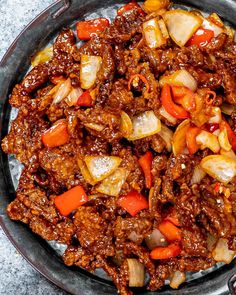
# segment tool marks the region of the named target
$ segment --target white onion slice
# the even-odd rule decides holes
[[[218,153],[220,151],[220,147],[217,136],[209,132],[203,130],[203,131],[199,132],[201,133],[196,137],[196,140],[197,144],[201,145],[201,149],[209,148],[211,150],[215,153]]]
[[[120,130],[122,133],[124,137],[126,137],[130,136],[133,132],[133,125],[132,121],[129,116],[126,112],[122,111],[121,113],[121,117]]]
[[[190,126],[190,120],[188,119],[186,119],[178,126],[173,136],[172,146],[173,152],[175,156],[183,153],[186,147],[186,134]]]
[[[155,249],[157,247],[162,246],[164,247],[168,245],[168,243],[165,237],[158,229],[154,229],[152,233],[145,238],[145,243],[146,243],[148,248],[151,250]]]
[[[236,251],[229,250],[227,240],[222,238],[220,238],[217,243],[215,248],[212,253],[213,258],[218,262],[223,262],[227,264],[228,264],[233,260],[235,255],[236,255]]]
[[[214,32],[214,37],[216,37],[222,33],[223,33],[223,28],[222,28],[218,26],[212,22],[206,19],[203,19],[202,27],[205,29],[206,29],[210,30]]]
[[[169,152],[171,152],[172,148],[172,144],[173,134],[174,134],[172,130],[171,130],[164,124],[162,124],[161,127],[161,132],[160,130],[159,134],[164,140],[166,144],[166,147]]]
[[[179,70],[168,76],[164,76],[160,79],[159,83],[162,88],[165,84],[169,84],[175,86],[184,86],[195,92],[197,88],[197,82],[193,76],[186,70]]]
[[[144,265],[140,263],[137,259],[133,258],[132,258],[127,259],[127,260],[129,271],[129,287],[143,287],[144,285],[145,274],[145,270]]]
[[[121,158],[113,156],[85,156],[84,160],[90,173],[92,177],[95,181],[100,181],[104,179],[110,175],[117,169],[120,164],[122,160]]]
[[[143,23],[143,29],[146,42],[149,47],[153,49],[153,48],[157,48],[165,44],[166,43],[166,39],[163,36],[159,26],[157,18],[153,18]]]
[[[222,155],[224,155],[234,160],[236,160],[236,156],[233,150],[231,149],[230,151],[226,151],[222,149],[220,151],[221,156]]]
[[[70,93],[71,89],[71,80],[69,77],[67,80],[61,83],[56,85],[55,87],[59,87],[58,88],[53,97],[54,98],[52,103],[54,104],[58,104],[59,103],[66,98],[69,93]]]
[[[221,109],[218,107],[212,107],[211,111],[212,115],[210,118],[208,122],[211,123],[217,123],[219,124],[222,120]]]
[[[175,124],[177,123],[177,119],[168,113],[163,106],[159,109],[159,111],[160,115],[169,121],[170,123]]]
[[[95,190],[106,195],[113,196],[118,196],[120,192],[122,187],[124,184],[129,173],[128,171],[123,168],[117,168],[111,175],[104,179],[101,183]]]
[[[202,160],[200,164],[203,170],[212,177],[223,183],[227,184],[229,182],[236,176],[236,160],[230,159],[229,157],[222,155],[212,155],[204,158]]]
[[[34,67],[42,63],[48,62],[53,56],[53,46],[46,48],[39,52],[34,56],[33,57],[31,61],[32,66]]]
[[[82,95],[83,91],[82,89],[78,87],[79,88],[73,88],[70,92],[68,96],[66,97],[65,101],[70,107],[76,105],[79,97]]]
[[[179,286],[186,281],[186,276],[184,272],[177,271],[176,270],[171,278],[170,285],[170,287],[174,289],[178,289]]]
[[[232,147],[229,141],[228,134],[226,127],[223,127],[219,134],[218,138],[220,145],[222,149],[228,152],[230,151]]]
[[[88,88],[92,87],[96,80],[97,74],[100,69],[102,62],[102,58],[99,56],[94,56],[84,55],[84,53],[81,57],[81,65],[80,74],[81,88],[86,89],[90,89]]]
[[[180,46],[180,47],[184,46],[187,42],[202,24],[202,18],[190,12],[183,10],[177,9],[175,10],[167,11],[164,15],[164,20],[167,26],[170,36],[176,44]]]
[[[84,126],[91,129],[96,131],[101,132],[105,127],[102,125],[94,123],[85,123]]]
[[[206,176],[206,172],[202,169],[200,165],[197,165],[194,169],[193,175],[191,180],[191,184],[199,184],[204,177]]]
[[[96,183],[92,177],[85,163],[80,159],[78,159],[77,162],[81,173],[86,182],[87,182],[92,185],[95,185]]]
[[[161,131],[161,124],[160,120],[156,117],[153,111],[146,111],[136,116],[132,119],[133,131],[131,135],[127,137],[130,140],[135,140],[143,138],[148,136],[153,135]]]

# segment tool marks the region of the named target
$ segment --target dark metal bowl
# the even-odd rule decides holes
[[[74,0],[70,1],[58,1],[49,7],[32,22],[23,31],[8,50],[0,64],[0,141],[7,134],[11,107],[8,103],[8,97],[12,90],[13,86],[23,78],[27,71],[30,65],[30,57],[37,51],[42,48],[59,32],[62,27],[70,24],[75,20],[81,19],[86,15],[99,9],[106,8],[118,3],[122,4],[123,1],[111,0],[96,1],[96,0]],[[81,269],[69,268],[65,266],[60,258],[47,243],[30,231],[25,225],[9,220],[6,213],[6,207],[15,198],[15,192],[9,168],[8,157],[0,150],[0,157],[1,164],[0,171],[0,223],[3,229],[10,240],[17,249],[34,268],[51,281],[63,289],[75,295],[101,295],[105,294],[109,295],[116,294],[115,288],[109,281],[97,277]],[[228,280],[231,293],[235,290],[233,286],[235,279],[233,276],[235,272],[236,261],[234,260],[231,264],[227,265],[200,278],[184,284],[179,290],[172,290],[167,286],[157,293],[165,295],[169,294],[182,295],[217,295],[230,294],[227,285]],[[188,5],[206,12],[215,11],[233,26],[236,26],[236,0],[183,0],[176,3]],[[140,289],[137,294],[147,295],[154,294]]]

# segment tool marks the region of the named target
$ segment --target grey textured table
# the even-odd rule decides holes
[[[33,269],[21,256],[10,243],[0,227],[0,294],[3,295],[30,295],[28,294],[37,295],[43,294],[46,295],[64,295],[67,294],[50,283],[42,276]],[[37,15],[48,6],[54,2],[54,0],[0,0],[0,60],[9,46],[24,27]]]

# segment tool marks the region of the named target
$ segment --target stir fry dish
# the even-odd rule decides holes
[[[132,2],[120,7],[113,22],[105,18],[78,21],[75,30],[66,27],[62,30],[51,47],[45,49],[32,58],[32,69],[20,83],[15,86],[9,100],[12,107],[18,108],[17,118],[12,122],[10,133],[2,140],[2,148],[5,153],[14,155],[24,166],[15,198],[8,206],[7,211],[10,219],[27,224],[32,231],[48,241],[52,240],[67,245],[62,259],[67,266],[77,266],[92,272],[101,267],[111,278],[121,295],[132,294],[132,287],[144,287],[151,291],[158,290],[169,280],[171,288],[177,288],[186,281],[186,273],[208,269],[219,262],[230,263],[236,254],[236,48],[233,29],[224,24],[216,12],[206,16],[195,10],[174,9],[169,0],[146,0],[142,5]]]

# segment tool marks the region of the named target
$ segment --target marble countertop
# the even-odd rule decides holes
[[[0,295],[30,295],[28,294],[37,295],[45,294],[48,295],[66,295],[66,293],[59,289],[48,281],[28,264],[15,249],[11,244],[0,227]],[[8,48],[23,28],[37,15],[56,0],[0,0],[0,60]]]

